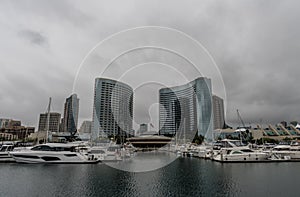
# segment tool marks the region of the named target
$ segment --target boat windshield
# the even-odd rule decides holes
[[[255,152],[250,149],[244,149],[240,151],[245,152],[247,153],[248,152]]]
[[[232,154],[242,154],[242,152],[240,151],[233,151]]]
[[[37,151],[73,151],[76,149],[73,147],[51,147],[47,145],[39,145],[34,147],[30,150]]]
[[[105,152],[106,151],[102,150],[97,149],[99,150],[95,149],[94,150],[90,150],[90,153],[95,154],[105,154]]]
[[[288,147],[274,147],[274,150],[279,151],[288,151],[291,149]]]

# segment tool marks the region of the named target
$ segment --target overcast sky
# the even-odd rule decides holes
[[[176,1],[172,0],[126,1],[69,1],[26,1],[2,0],[0,4],[0,117],[18,119],[26,125],[37,126],[39,113],[46,111],[49,96],[53,98],[52,111],[62,112],[65,99],[72,93],[74,80],[80,64],[89,51],[98,43],[109,36],[122,30],[142,26],[160,26],[173,28],[181,31],[200,41],[213,57],[219,68],[224,81],[227,98],[227,123],[232,124],[237,122],[236,108],[246,123],[276,123],[282,120],[300,120],[300,112],[299,108],[300,100],[299,82],[300,64],[300,28],[299,24],[300,12],[300,1],[259,0],[239,1],[234,0],[214,1]],[[156,92],[161,86],[154,83],[137,89],[142,94],[136,98],[135,113],[140,119],[136,122],[146,122],[158,113],[155,102],[145,101],[145,106],[141,101],[145,98],[151,98],[146,93]],[[90,97],[83,94],[86,88],[87,95],[92,96],[94,77],[86,78],[85,87],[79,90],[80,106],[80,122],[85,119],[91,119],[91,104],[85,101]],[[160,64],[150,65],[146,69],[154,75]],[[153,52],[143,51],[145,57]],[[176,75],[172,76],[170,80],[177,81]],[[169,55],[160,52],[161,57]],[[135,53],[131,58],[136,57],[140,53]],[[99,70],[103,69],[99,60]]]

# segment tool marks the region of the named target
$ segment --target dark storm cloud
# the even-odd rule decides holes
[[[237,1],[233,0],[221,1],[167,1],[150,0],[152,1],[95,1],[89,3],[78,1],[0,1],[0,33],[1,41],[0,52],[2,56],[0,60],[0,116],[21,119],[27,124],[36,125],[38,114],[44,111],[50,95],[54,100],[53,111],[62,111],[64,99],[71,93],[74,78],[78,67],[84,56],[94,45],[108,36],[119,31],[133,27],[149,25],[158,25],[178,29],[190,35],[202,43],[214,57],[219,67],[223,77],[227,94],[227,119],[229,123],[237,123],[236,109],[239,109],[245,122],[258,123],[262,121],[266,123],[275,123],[281,120],[300,120],[299,106],[300,100],[299,84],[300,62],[300,27],[298,23],[300,2],[296,1],[259,0],[247,1]],[[94,79],[88,73],[82,87],[91,92],[93,88]],[[80,118],[89,118],[91,106],[80,108]],[[136,111],[142,116],[140,120],[148,120],[148,112]],[[103,66],[101,60],[94,68]],[[145,96],[145,100],[150,103],[149,96]],[[35,45],[42,46],[48,47],[35,47]],[[86,101],[83,97],[80,102]],[[84,107],[84,102],[79,105]],[[141,103],[137,103],[142,109]]]

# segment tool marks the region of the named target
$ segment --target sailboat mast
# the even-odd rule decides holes
[[[49,102],[47,110],[47,114],[46,127],[46,144],[48,142],[49,134],[49,130],[50,118],[50,114],[51,100],[51,96],[49,99]]]
[[[184,144],[186,144],[186,126],[185,123],[186,125],[185,121],[185,117],[184,119]]]

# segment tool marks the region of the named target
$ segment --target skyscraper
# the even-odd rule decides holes
[[[64,111],[63,126],[63,131],[66,132],[70,132],[71,134],[75,134],[77,130],[78,121],[79,103],[79,99],[78,99],[76,94],[72,94],[71,96],[67,98],[64,107]]]
[[[225,123],[224,105],[224,103],[223,99],[215,95],[212,96],[213,103],[213,107],[214,123],[214,129],[222,129]]]
[[[59,132],[59,127],[61,116],[61,114],[60,113],[52,112],[50,113],[49,124],[49,131],[54,132]],[[39,121],[38,131],[46,131],[47,119],[47,113],[42,113],[44,114],[40,114]]]
[[[189,140],[192,140],[196,134],[205,136],[212,131],[213,126],[212,103],[212,95],[211,80],[205,77],[201,77],[194,80],[187,84],[175,87],[165,88],[160,89],[159,94],[159,101],[160,105],[159,114],[160,134],[165,135],[174,136],[177,132],[180,136],[180,138],[185,138]]]
[[[95,78],[94,99],[93,115],[92,134],[92,139],[95,140],[100,137],[110,137],[124,135],[127,133],[132,132],[133,101],[133,89],[128,85],[124,83],[109,79],[101,78]]]

